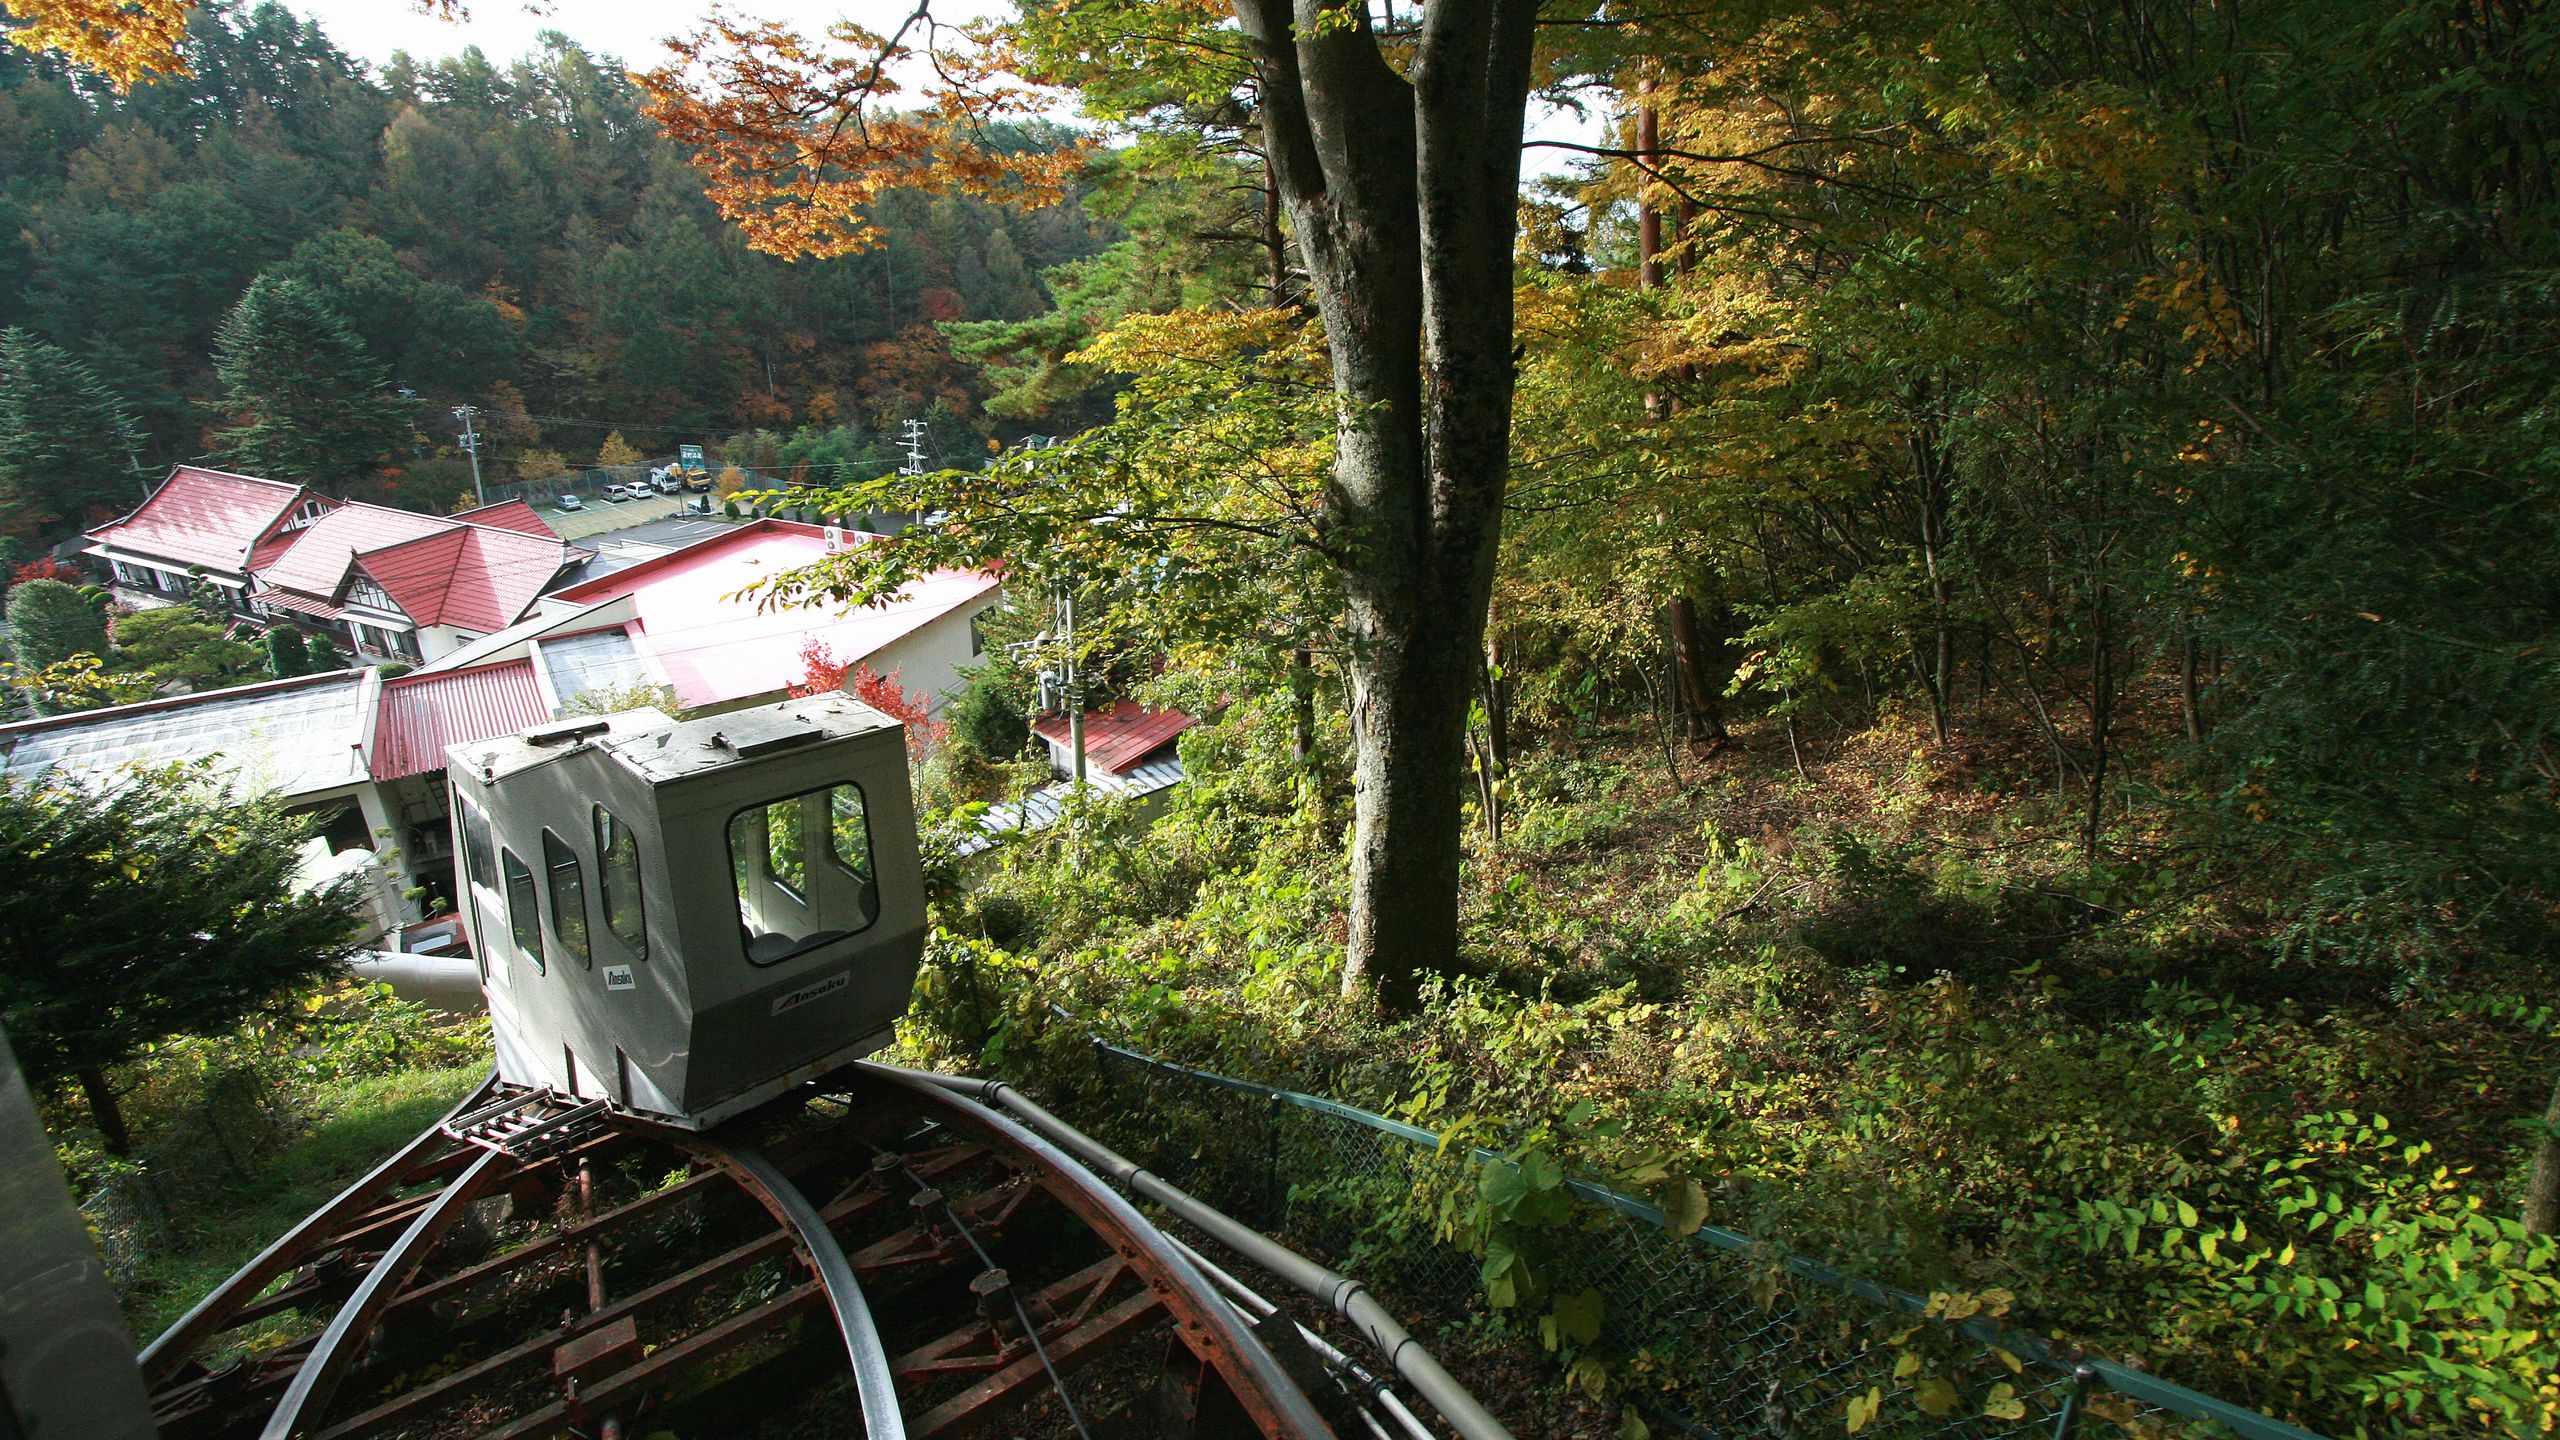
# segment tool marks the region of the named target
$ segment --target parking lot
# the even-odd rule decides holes
[[[554,502],[536,502],[535,508],[549,526],[564,539],[578,541],[676,517],[688,495],[652,495],[639,500],[609,501],[597,494],[583,494],[584,509],[576,511],[561,511]]]

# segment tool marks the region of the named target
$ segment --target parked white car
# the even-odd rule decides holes
[[[565,494],[558,497],[555,502],[556,508],[561,511],[579,511],[586,508],[582,498],[575,494]]]
[[[661,469],[653,471],[649,483],[656,492],[662,494],[675,494],[681,492],[684,487],[682,480],[670,470]]]
[[[606,486],[603,492],[603,499],[615,502],[643,498],[649,493],[645,486],[635,483],[617,483]]]

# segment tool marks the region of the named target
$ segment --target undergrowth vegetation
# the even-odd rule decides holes
[[[1926,750],[1890,719],[1793,768],[1774,726],[1713,758],[1667,756],[1643,733],[1590,734],[1523,758],[1509,777],[1504,843],[1473,832],[1466,880],[1467,972],[1438,979],[1416,1018],[1387,1023],[1339,1002],[1344,864],[1321,781],[1288,758],[1281,720],[1242,705],[1182,742],[1191,781],[1155,822],[1109,808],[1001,848],[949,891],[905,1042],[912,1057],[1076,1084],[1087,1030],[1178,1061],[1350,1101],[1513,1155],[1531,1175],[1574,1172],[1656,1199],[1679,1226],[1713,1223],[1911,1290],[2013,1295],[2008,1322],[2331,1434],[2549,1433],[2560,1414],[2560,1264],[2516,1219],[2534,1117],[2560,1049],[2536,976],[2523,959],[2477,953],[2423,970],[2320,966],[2287,949],[2282,904],[2137,789],[2106,864],[2082,864],[2073,812],[1994,734]],[[1574,1228],[1488,1186],[1413,1197],[1411,1235],[1452,1237],[1484,1260],[1490,1306],[1571,1360],[1587,1386],[1641,1383],[1580,1296],[1545,1291],[1540,1270]]]
[[[111,1073],[137,1141],[129,1157],[110,1155],[75,1100],[47,1106],[44,1117],[63,1168],[86,1212],[138,1343],[145,1343],[241,1264],[439,1117],[488,1073],[487,1019],[456,1017],[395,998],[384,986],[339,977],[305,992],[229,1034],[167,1040]]]

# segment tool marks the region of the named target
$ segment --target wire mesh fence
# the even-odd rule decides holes
[[[1601,1346],[1656,1433],[1757,1440],[1824,1435],[1975,1440],[2320,1439],[2309,1431],[2107,1361],[2069,1356],[2041,1338],[1903,1291],[1873,1284],[1715,1226],[1677,1236],[1654,1206],[1593,1184],[1568,1180],[1572,1218],[1545,1263],[1550,1295],[1597,1298]],[[1414,1314],[1456,1316],[1485,1306],[1479,1258],[1445,1238],[1428,1204],[1461,1171],[1511,1162],[1488,1151],[1445,1147],[1436,1133],[1333,1101],[1178,1066],[1095,1039],[1099,1080],[1078,1118],[1135,1161],[1206,1201],[1352,1273]]]

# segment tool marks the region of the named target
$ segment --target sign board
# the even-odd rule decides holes
[[[697,444],[680,445],[680,462],[683,467],[690,469],[701,469],[706,467],[703,447]]]

